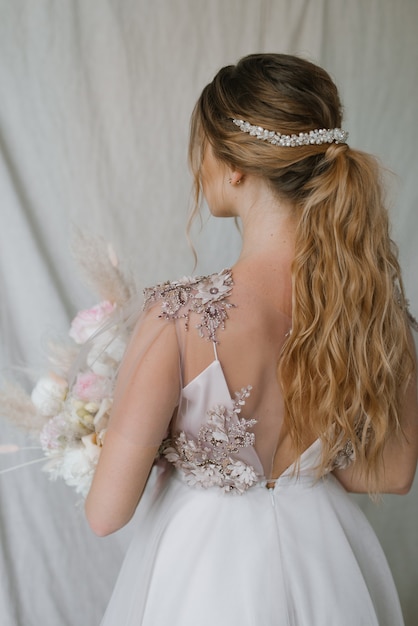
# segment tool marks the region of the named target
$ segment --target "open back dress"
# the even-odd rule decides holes
[[[403,621],[397,594],[384,554],[368,521],[330,470],[318,478],[317,471],[322,445],[317,439],[303,453],[296,468],[294,462],[275,476],[273,462],[283,427],[283,403],[277,379],[277,362],[284,341],[291,330],[291,318],[254,298],[245,286],[234,284],[230,269],[215,275],[166,283],[145,291],[145,315],[152,318],[153,327],[173,325],[179,346],[179,404],[160,445],[160,454],[135,517],[135,533],[101,626],[401,626]],[[342,450],[335,466],[350,462],[348,450]],[[164,379],[149,394],[164,394]],[[271,324],[276,328],[273,336],[265,330]]]

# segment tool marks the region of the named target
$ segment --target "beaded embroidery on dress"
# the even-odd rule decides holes
[[[209,276],[197,277],[185,277],[178,281],[164,283],[144,290],[144,311],[155,302],[161,301],[161,310],[160,317],[170,320],[185,318],[186,329],[188,326],[190,313],[194,312],[200,314],[201,322],[197,326],[200,336],[217,343],[216,334],[219,328],[224,329],[228,310],[235,305],[224,300],[230,295],[233,283],[230,269],[225,269],[220,272]]]
[[[241,494],[257,482],[259,478],[254,467],[240,458],[240,450],[255,445],[255,434],[248,431],[256,424],[256,419],[245,419],[239,416],[242,407],[250,394],[251,386],[248,386],[235,393],[235,399],[231,408],[219,403],[208,410],[206,423],[201,426],[196,437],[189,436],[183,431],[164,440],[160,448],[160,454],[178,469],[187,485],[198,487],[220,487],[226,492],[234,492]],[[231,293],[233,285],[231,270],[225,269],[216,274],[192,278],[187,277],[178,281],[168,282],[145,290],[144,294],[145,298],[144,309],[156,303],[160,305],[159,317],[171,320],[185,319],[185,326],[189,331],[189,318],[191,311],[200,315],[200,322],[196,327],[200,336],[218,344],[217,332],[224,329],[229,309],[235,306],[227,300]]]
[[[218,405],[208,411],[208,418],[206,424],[200,428],[197,440],[187,437],[184,431],[174,438],[165,440],[162,445],[161,450],[162,455],[184,475],[185,483],[191,486],[210,487],[216,486],[227,492],[234,491],[241,494],[257,482],[257,475],[253,467],[239,458],[240,449],[255,445],[255,434],[248,432],[256,422],[255,418],[248,420],[238,417],[242,406],[249,395],[251,387],[249,386],[237,392],[232,410],[223,405]]]

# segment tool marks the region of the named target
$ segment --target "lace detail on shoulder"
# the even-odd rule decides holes
[[[184,318],[187,331],[190,313],[194,312],[200,315],[200,322],[197,326],[200,336],[217,343],[216,334],[218,328],[224,329],[228,316],[227,311],[236,305],[226,301],[232,290],[233,282],[230,269],[225,269],[218,273],[202,277],[185,277],[178,281],[167,282],[144,290],[144,310],[148,309],[154,303],[161,302],[161,311],[159,317],[169,320]]]
[[[227,492],[233,491],[242,494],[259,480],[253,467],[239,459],[239,453],[240,449],[255,445],[255,434],[248,432],[258,421],[254,419],[239,418],[240,411],[250,393],[251,386],[247,386],[235,394],[235,399],[232,410],[228,410],[224,405],[218,405],[209,411],[206,424],[200,428],[197,439],[187,437],[185,432],[181,431],[175,438],[166,439],[162,444],[160,453],[182,473],[185,481],[188,485],[206,488],[216,486],[220,487]]]

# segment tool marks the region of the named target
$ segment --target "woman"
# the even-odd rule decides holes
[[[237,65],[223,68],[203,91],[193,112],[189,153],[199,202],[201,190],[214,216],[240,218],[243,234],[241,255],[232,269],[204,278],[187,278],[146,290],[144,309],[119,372],[112,417],[97,470],[86,504],[87,517],[95,533],[103,536],[125,526],[136,510],[158,451],[168,467],[139,509],[137,534],[129,550],[103,625],[291,625],[301,626],[403,624],[401,612],[390,572],[374,533],[346,491],[407,493],[414,478],[418,448],[418,417],[415,358],[399,267],[388,232],[388,218],[382,202],[378,168],[373,158],[348,147],[341,125],[341,107],[336,88],[324,69],[289,55],[261,54],[244,57]]]

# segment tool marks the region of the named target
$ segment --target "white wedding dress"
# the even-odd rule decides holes
[[[315,469],[320,457],[320,441],[315,441],[302,455],[298,473],[289,468],[268,489],[262,446],[258,452],[257,440],[263,436],[263,421],[258,412],[256,421],[244,415],[248,400],[257,390],[246,387],[231,397],[215,341],[218,328],[225,323],[225,307],[232,290],[231,274],[226,272],[187,283],[170,283],[148,293],[150,304],[160,306],[166,319],[179,319],[191,310],[201,316],[200,332],[213,342],[214,360],[182,389],[178,412],[162,451],[166,467],[152,470],[159,478],[150,481],[136,517],[136,534],[129,549],[101,626],[401,626],[403,622],[400,606],[390,571],[376,536],[362,513],[331,472],[316,480]],[[212,326],[204,321],[204,311],[211,313]],[[187,288],[187,298],[177,290]]]

